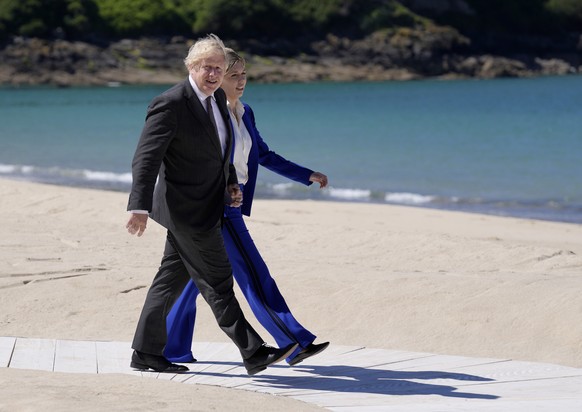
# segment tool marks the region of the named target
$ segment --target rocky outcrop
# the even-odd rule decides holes
[[[82,42],[68,42],[63,40],[47,41],[49,40],[16,38],[0,51],[0,84],[23,85],[50,84],[62,86],[75,85],[101,85],[114,82],[131,84],[148,83],[172,83],[179,77],[184,77],[185,73],[182,61],[188,46],[180,42],[167,42],[153,39],[131,40],[123,40],[104,47]]]
[[[329,35],[326,39],[309,43],[309,52],[281,58],[281,47],[276,43],[260,42],[261,55],[256,54],[257,42],[238,43],[226,42],[234,48],[246,52],[250,80],[262,82],[277,82],[410,80],[424,78],[483,78],[573,74],[582,72],[582,36],[568,48],[562,47],[554,52],[548,46],[539,54],[527,50],[522,53],[475,53],[471,40],[452,28],[439,26],[427,26],[415,28],[399,28],[380,31],[361,39],[350,39]],[[184,78],[186,72],[182,61],[193,40],[178,37],[170,39],[155,39],[123,40],[104,45],[56,40],[14,38],[0,49],[0,85],[29,85],[48,84],[57,86],[123,84],[169,84]]]

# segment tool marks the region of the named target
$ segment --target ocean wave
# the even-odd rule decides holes
[[[329,187],[328,192],[329,196],[334,198],[345,199],[359,200],[370,199],[372,193],[370,190],[362,189],[351,189],[337,188]]]
[[[274,184],[270,185],[271,189],[277,192],[287,192],[292,189],[293,189],[294,185],[294,184],[290,182],[288,183],[282,183]]]
[[[129,187],[132,181],[132,177],[131,173],[118,173],[107,171],[97,171],[85,169],[75,169],[56,167],[46,167],[23,165],[0,164],[0,175],[47,183],[54,183],[64,185],[81,186],[85,185],[109,188],[112,187]]]
[[[116,182],[132,184],[132,174],[128,172],[129,173],[123,173],[103,172],[99,171],[83,170],[83,173],[87,179],[87,180],[100,181]]]
[[[466,197],[423,194],[403,191],[386,192],[361,188],[343,188],[331,187],[321,190],[294,182],[274,183],[258,181],[255,198],[264,198],[324,200],[373,203],[395,204],[470,212],[577,223],[582,223],[582,204],[579,200],[561,199],[494,199],[478,197]],[[7,164],[0,164],[0,176],[16,179],[61,185],[121,191],[129,191],[133,176],[128,172],[120,173],[109,171]]]
[[[389,203],[407,204],[414,205],[420,205],[430,203],[437,199],[435,196],[424,195],[412,193],[404,192],[396,192],[394,193],[386,193],[384,200]]]
[[[0,164],[0,173],[5,174],[15,173],[16,167],[12,165],[8,165]]]
[[[30,174],[33,172],[34,168],[33,166],[21,165],[12,165],[0,164],[0,173],[5,174]]]

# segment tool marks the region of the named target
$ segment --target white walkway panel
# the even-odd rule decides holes
[[[75,373],[121,373],[147,378],[173,380],[182,384],[203,384],[273,394],[311,403],[335,412],[435,412],[439,411],[454,412],[545,412],[549,411],[582,412],[582,369],[548,364],[497,359],[477,358],[332,345],[324,352],[292,368],[282,362],[252,377],[247,375],[236,347],[230,343],[196,342],[192,350],[198,362],[189,365],[190,372],[183,374],[170,374],[134,371],[129,366],[132,350],[128,342],[100,342],[0,337],[0,367]]]

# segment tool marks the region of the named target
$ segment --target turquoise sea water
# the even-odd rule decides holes
[[[243,99],[254,108],[260,133],[273,150],[292,160],[329,175],[331,188],[323,191],[291,183],[263,168],[259,176],[258,197],[392,203],[582,223],[582,76],[525,79],[392,82],[373,83],[249,84]],[[150,99],[168,87],[164,86],[124,86],[95,88],[0,88],[0,177],[127,191],[131,182],[130,163]]]

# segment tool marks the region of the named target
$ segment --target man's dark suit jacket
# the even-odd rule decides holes
[[[188,80],[186,80],[153,99],[148,108],[146,120],[133,160],[132,168],[133,182],[128,204],[128,210],[146,210],[150,212],[150,217],[169,230],[184,232],[206,230],[215,226],[222,216],[224,206],[226,183],[237,183],[235,170],[230,161],[233,142],[232,131],[226,104],[226,97],[222,89],[218,89],[214,94],[228,133],[226,152],[223,157],[220,143],[209,117]],[[155,184],[159,172],[159,181]]]

